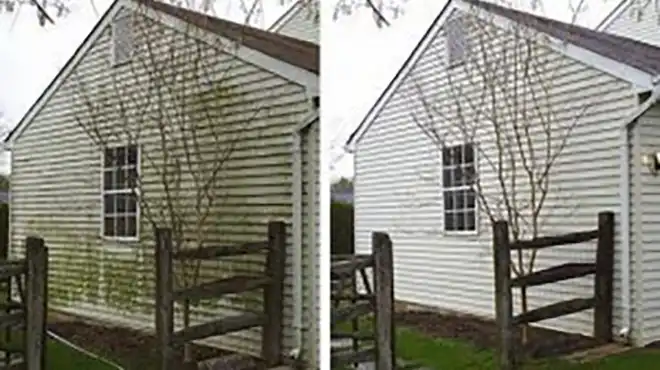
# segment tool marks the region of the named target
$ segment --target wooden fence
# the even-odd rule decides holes
[[[516,347],[517,341],[514,334],[517,326],[567,315],[594,308],[593,331],[595,338],[603,342],[612,342],[612,307],[614,251],[614,217],[612,212],[600,212],[598,216],[598,225],[597,229],[556,236],[538,238],[533,240],[510,242],[507,222],[503,221],[495,222],[493,226],[493,240],[496,316],[499,334],[499,369],[508,370],[516,368],[518,364],[513,354],[520,352]],[[597,240],[595,263],[568,263],[514,278],[511,277],[511,251],[526,250],[536,250],[557,246],[587,242],[593,240]],[[585,276],[595,274],[593,296],[585,298],[575,298],[527,311],[518,315],[513,316],[512,288],[529,287],[538,286]]]
[[[36,237],[26,237],[26,257],[22,259],[0,261],[0,283],[2,290],[4,302],[0,302],[0,326],[4,331],[3,339],[0,344],[0,350],[4,355],[0,369],[7,369],[46,370],[46,334],[48,252],[43,239]],[[17,295],[11,294],[12,279],[18,290]],[[19,300],[14,300],[11,296],[17,296]]]
[[[331,320],[332,332],[332,339],[352,340],[352,346],[351,350],[335,351],[331,354],[332,368],[340,368],[348,365],[374,361],[377,370],[393,370],[396,364],[395,357],[393,266],[392,242],[387,234],[377,232],[372,234],[372,254],[364,255],[336,255],[332,257],[331,274],[331,279],[333,286],[331,299],[334,303]],[[373,314],[375,318],[372,332],[363,333],[360,329],[359,320],[362,316]],[[363,284],[366,294],[358,294],[356,276],[357,272],[361,275]],[[351,331],[341,330],[341,324],[351,321]],[[372,269],[373,279],[373,290],[367,275],[366,269]],[[372,345],[361,346],[359,341],[372,343]],[[350,285],[346,286],[348,280]]]
[[[283,298],[285,267],[286,230],[284,222],[269,222],[268,227],[268,237],[265,241],[234,246],[208,247],[172,252],[171,230],[165,229],[156,229],[157,246],[156,251],[156,329],[158,338],[160,363],[159,369],[164,370],[180,369],[174,363],[173,349],[190,342],[210,337],[217,336],[262,326],[262,348],[261,355],[266,367],[276,366],[282,362]],[[265,271],[262,276],[235,276],[175,290],[173,280],[173,260],[213,260],[225,257],[261,253],[266,252],[266,262]],[[226,295],[250,291],[263,288],[263,312],[259,314],[249,313],[224,318],[174,331],[174,302],[187,300],[196,301],[203,299],[218,299]]]

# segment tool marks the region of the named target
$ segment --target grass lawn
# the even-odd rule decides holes
[[[461,370],[496,370],[494,351],[478,350],[472,346],[457,340],[435,339],[429,338],[413,330],[405,328],[397,328],[397,354],[400,358],[421,364],[431,369],[442,370],[446,369]],[[553,369],[572,370],[616,370],[633,369],[637,370],[652,369],[657,369],[660,362],[660,350],[636,349],[620,355],[615,355],[593,362],[581,364],[577,364],[559,360],[545,360],[526,364],[524,370],[549,370]]]

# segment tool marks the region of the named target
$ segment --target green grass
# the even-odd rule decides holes
[[[396,330],[396,349],[398,358],[435,370],[498,370],[495,353],[493,350],[481,350],[466,342],[457,339],[431,338],[413,329],[399,326]],[[660,350],[654,349],[634,349],[622,354],[612,356],[586,363],[579,364],[559,359],[552,359],[528,361],[523,365],[521,370],[631,370],[648,370],[660,368]],[[366,318],[359,323],[359,331],[370,331],[373,324],[371,320]],[[341,323],[338,329],[342,331],[350,331],[350,323]]]
[[[489,350],[479,350],[469,344],[454,340],[429,338],[411,329],[405,328],[397,328],[397,354],[400,358],[420,364],[431,369],[442,370],[446,369],[461,370],[496,370],[495,353]],[[559,359],[528,362],[523,366],[523,370],[552,370],[556,369],[569,370],[616,370],[633,369],[637,370],[652,369],[657,369],[660,362],[660,350],[636,349],[619,355],[615,355],[596,361],[580,364],[570,363]]]

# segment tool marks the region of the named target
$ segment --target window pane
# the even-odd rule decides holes
[[[466,204],[466,192],[462,190],[455,192],[456,196],[455,197],[456,202],[455,205],[455,209],[456,209],[460,210],[465,208]]]
[[[472,144],[466,144],[465,147],[465,163],[470,163],[474,162],[474,145]]]
[[[462,162],[461,149],[462,146],[459,145],[452,148],[451,163],[454,164],[458,164]]]
[[[445,212],[444,216],[445,230],[450,231],[455,230],[454,218],[454,214],[451,212]]]
[[[124,169],[118,168],[115,171],[115,175],[114,182],[115,180],[114,187],[116,189],[122,189],[126,188],[126,174]]]
[[[104,196],[104,210],[105,214],[111,214],[115,212],[115,199],[114,195],[109,194]]]
[[[133,237],[137,235],[136,228],[136,217],[130,216],[126,218],[126,235],[129,236],[133,236]]]
[[[116,196],[117,200],[116,204],[117,206],[117,213],[125,213],[127,209],[127,201],[126,196],[122,194],[123,195],[118,195]]]
[[[115,234],[114,221],[116,220],[112,217],[106,217],[104,220],[104,236],[114,236]]]
[[[466,225],[466,229],[469,230],[476,230],[475,223],[476,225],[476,215],[475,211],[469,211],[465,212]]]
[[[465,212],[460,211],[455,213],[455,222],[456,230],[457,230],[461,231],[466,230],[465,216]]]
[[[454,187],[455,186],[460,186],[464,184],[464,178],[463,171],[461,167],[455,167],[453,170],[453,177],[452,175]]]
[[[106,190],[111,190],[112,188],[112,176],[113,172],[111,171],[104,171],[104,178],[103,176],[104,188]]]
[[[116,221],[116,235],[119,236],[125,236],[126,234],[126,221],[125,217],[121,216],[122,217],[117,217]]]
[[[442,151],[442,155],[443,165],[445,166],[450,165],[451,161],[450,160],[451,152],[450,148],[446,147],[444,147]]]
[[[127,187],[137,187],[137,169],[136,167],[132,167],[127,170],[127,175],[126,173],[127,179]]]
[[[116,162],[118,166],[122,166],[126,164],[126,157],[127,153],[126,152],[126,148],[122,147],[118,148],[117,147],[117,152],[116,154],[117,158],[117,162]]]
[[[475,173],[474,166],[472,165],[468,165],[463,167],[463,173],[465,181],[465,184],[468,185],[474,184],[475,180]]]
[[[113,154],[113,149],[109,148],[110,149],[105,149],[104,154],[104,167],[112,167],[113,163],[114,153]]]
[[[444,169],[443,172],[443,186],[446,187],[451,187],[453,186],[453,182],[451,180],[452,169]]]
[[[475,208],[475,200],[476,195],[474,191],[475,190],[468,190],[467,193],[467,208]]]
[[[445,191],[443,195],[444,201],[444,209],[446,210],[450,210],[454,209],[454,192],[449,191]]]
[[[137,165],[137,146],[135,145],[131,145],[128,149],[128,164],[133,165]]]
[[[126,211],[129,213],[135,213],[137,209],[136,198],[136,197],[132,195],[128,195],[126,196],[127,200],[127,207]]]

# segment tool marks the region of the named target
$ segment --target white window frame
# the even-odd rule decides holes
[[[135,146],[137,152],[136,169],[137,177],[141,176],[141,162],[142,150],[139,144],[134,143],[130,144],[109,146],[101,150],[100,159],[100,186],[101,200],[100,229],[99,233],[101,238],[106,241],[125,242],[134,242],[139,241],[140,237],[141,214],[141,210],[139,198],[140,197],[139,186],[137,186],[133,189],[128,188],[124,189],[115,189],[105,190],[105,174],[106,170],[105,163],[105,156],[106,150],[115,150],[122,147],[127,149],[131,146]],[[135,228],[136,232],[136,236],[109,236],[105,235],[105,220],[106,216],[105,203],[105,196],[111,194],[134,194],[136,197],[136,210],[135,215],[136,223]],[[113,166],[112,169],[117,168]]]
[[[132,13],[122,14],[116,16],[111,23],[111,35],[110,56],[111,66],[114,67],[123,65],[130,62],[132,60],[134,53],[134,44],[133,21]],[[128,35],[127,45],[128,49],[128,56],[123,60],[117,60],[117,39],[116,41],[117,29],[121,26],[128,28],[124,30]]]
[[[446,59],[448,67],[451,68],[459,66],[465,63],[467,59],[469,51],[465,23],[463,19],[456,15],[445,23],[445,41]],[[462,54],[457,56],[456,53],[457,46],[456,42],[461,42],[457,45],[462,45]],[[453,38],[458,38],[455,42]]]
[[[442,228],[443,234],[450,236],[471,236],[479,234],[480,219],[479,215],[480,213],[479,200],[474,187],[474,183],[448,186],[445,183],[445,170],[453,170],[458,166],[466,166],[464,156],[457,164],[452,163],[447,167],[444,162],[445,150],[452,150],[457,147],[464,147],[468,145],[472,146],[472,155],[473,159],[472,164],[475,175],[479,175],[479,166],[477,142],[464,142],[444,146],[440,152],[440,176],[442,196],[442,201],[441,205],[442,213]],[[474,213],[474,229],[466,230],[447,229],[446,215],[448,210],[451,212],[461,211],[468,211],[472,210]],[[459,209],[454,205],[451,209],[447,209],[445,196],[446,192],[456,192],[459,191],[473,191],[474,203],[473,207],[468,207],[466,199],[464,206]],[[463,154],[463,149],[460,150]]]

